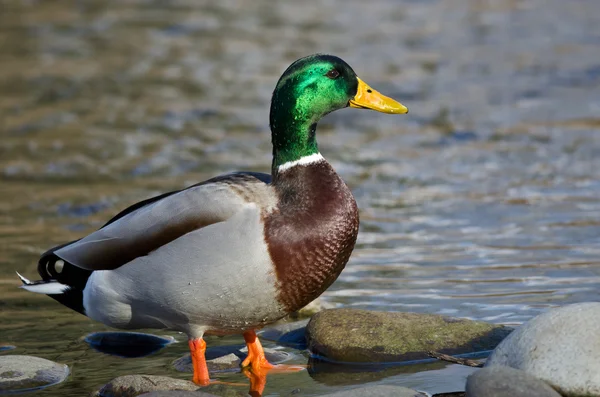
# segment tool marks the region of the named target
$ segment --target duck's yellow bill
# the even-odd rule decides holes
[[[383,95],[369,87],[364,81],[357,77],[358,83],[358,88],[355,97],[349,101],[349,105],[354,108],[369,109],[385,113],[394,114],[404,114],[408,113],[408,108],[393,99]]]

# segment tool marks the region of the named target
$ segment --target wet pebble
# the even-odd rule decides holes
[[[157,391],[172,391],[176,390],[187,391],[195,391],[200,387],[190,381],[161,376],[137,375],[126,375],[115,378],[105,385],[96,393],[91,395],[99,397],[134,397],[145,393]]]
[[[445,362],[429,360],[408,365],[385,364],[375,365],[371,363],[357,363],[350,365],[325,361],[319,361],[312,356],[308,363],[308,372],[311,378],[319,384],[333,387],[337,390],[352,386],[356,387],[371,384],[376,384],[381,381],[392,379],[401,379],[422,378],[418,386],[425,388],[430,393],[445,393],[453,397],[452,391],[463,391],[467,377],[479,369],[460,365],[449,365]]]
[[[488,323],[428,314],[389,312],[378,312],[354,309],[334,309],[320,312],[313,316],[307,327],[308,350],[324,359],[336,362],[369,363],[398,362],[428,358],[427,351],[435,351],[451,354],[469,353],[493,349],[511,332],[510,328]]]
[[[560,395],[545,382],[522,371],[507,367],[496,366],[482,369],[469,376],[466,385],[466,397],[560,397]]]
[[[66,365],[53,362],[39,357],[19,355],[10,355],[6,356],[0,356],[0,394],[7,393],[21,392],[39,389],[60,383],[66,379],[69,373],[69,369]]]
[[[205,355],[209,371],[214,372],[220,371],[235,370],[239,369],[241,361],[247,357],[247,348],[243,345],[234,345],[232,346],[220,346],[212,347],[207,349]],[[268,348],[264,348],[266,358],[270,362],[274,364],[287,361],[291,358],[290,354],[286,352]],[[175,369],[181,372],[193,372],[192,364],[190,354],[187,354],[173,361],[173,365]]]
[[[548,311],[534,318],[521,326],[495,349],[486,362],[485,367],[506,366],[519,369],[550,384],[564,396],[596,396],[600,394],[600,340],[595,336],[600,328],[600,302],[591,302],[568,305]]]
[[[361,397],[365,396],[376,397],[426,397],[426,395],[415,390],[399,386],[387,385],[378,385],[376,386],[369,386],[357,388],[356,389],[344,390],[321,396],[324,397]]]

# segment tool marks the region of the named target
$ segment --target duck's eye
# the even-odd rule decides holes
[[[326,73],[326,76],[331,79],[335,79],[339,76],[339,72],[335,69],[332,69]]]

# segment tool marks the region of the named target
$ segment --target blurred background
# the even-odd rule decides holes
[[[40,393],[47,396],[86,392],[115,376],[133,371],[163,374],[169,358],[184,354],[185,344],[143,360],[126,361],[92,352],[78,338],[104,327],[69,311],[50,299],[21,291],[14,270],[35,279],[37,256],[49,247],[91,232],[124,207],[161,192],[182,188],[220,173],[241,170],[270,172],[271,150],[268,116],[270,96],[280,74],[297,58],[318,52],[335,54],[348,62],[360,77],[377,90],[402,102],[411,112],[403,117],[346,109],[327,116],[318,127],[319,149],[349,184],[361,209],[361,227],[358,244],[345,271],[323,298],[327,304],[382,310],[437,313],[517,325],[552,306],[600,299],[600,2],[593,0],[430,0],[206,1],[0,1],[0,342],[18,346],[20,354],[31,353],[72,365],[73,374],[67,383]],[[310,395],[326,388],[303,373],[295,382]],[[265,391],[276,396],[294,388],[287,382],[270,382]]]

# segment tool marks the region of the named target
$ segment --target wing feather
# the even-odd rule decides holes
[[[80,240],[54,251],[55,255],[80,268],[90,270],[108,270],[115,269],[139,257],[147,254],[185,234],[212,224],[225,221],[234,215],[250,201],[264,207],[272,205],[275,198],[270,186],[265,183],[268,179],[268,175],[261,174],[237,173],[213,179],[180,191],[165,194],[134,205],[123,211],[108,222],[105,226]]]

